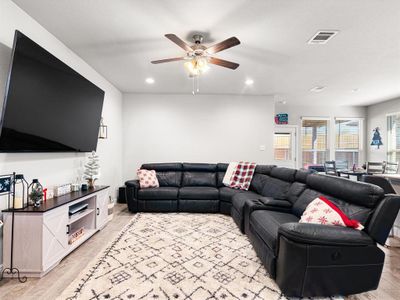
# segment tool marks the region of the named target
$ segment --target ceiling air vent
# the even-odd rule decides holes
[[[334,36],[338,33],[338,31],[332,30],[325,30],[323,31],[318,31],[308,42],[308,44],[325,44]]]

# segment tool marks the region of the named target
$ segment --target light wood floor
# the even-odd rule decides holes
[[[108,225],[67,257],[53,270],[47,275],[41,279],[29,278],[27,282],[22,284],[16,280],[4,279],[0,283],[0,300],[32,299],[39,300],[53,300],[74,280],[85,267],[124,226],[132,218],[132,214],[127,211],[126,205],[118,204],[115,207],[114,218]],[[378,290],[348,297],[348,300],[369,300],[374,299],[385,300],[400,299],[400,248],[384,248],[386,255],[385,265],[381,281]],[[397,240],[391,242],[400,244]]]

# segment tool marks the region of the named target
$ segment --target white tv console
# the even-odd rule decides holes
[[[14,233],[14,267],[18,268],[23,276],[32,277],[42,277],[57,265],[66,256],[87,240],[106,225],[108,217],[108,206],[109,192],[110,188],[107,186],[98,186],[93,189],[86,191],[71,192],[71,193],[45,201],[37,208],[30,206],[24,209],[19,210],[15,210]],[[3,212],[4,227],[3,234],[3,268],[9,267],[10,263],[11,237],[11,229],[12,213],[8,209]],[[87,208],[82,212],[69,216],[69,207],[79,203],[88,204]],[[84,228],[84,234],[72,243],[70,243],[70,239],[71,235],[82,227]]]

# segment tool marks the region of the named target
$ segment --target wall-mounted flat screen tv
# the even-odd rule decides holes
[[[6,87],[4,103],[0,117],[0,152],[88,152],[96,150],[101,116],[105,92],[19,31],[16,31],[14,42],[10,69]]]

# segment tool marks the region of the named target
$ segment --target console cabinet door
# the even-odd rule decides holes
[[[68,243],[67,224],[69,219],[68,214],[68,206],[63,206],[58,208],[51,210],[43,215],[43,238],[42,242],[43,268],[44,271],[51,267],[58,262],[65,256],[68,251]]]
[[[96,194],[96,229],[100,229],[106,225],[108,217],[108,207],[109,189],[106,189],[101,191]]]

